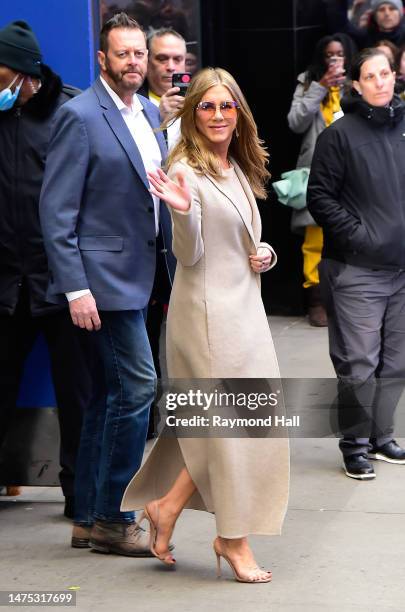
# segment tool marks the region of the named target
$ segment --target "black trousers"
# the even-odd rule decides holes
[[[82,415],[86,406],[91,398],[91,379],[84,349],[87,343],[86,334],[72,324],[68,309],[58,312],[37,317],[31,316],[27,292],[23,289],[14,316],[0,315],[0,448],[7,435],[7,431],[15,410],[25,360],[40,332],[44,335],[49,351],[52,375],[57,403],[61,442],[60,447],[60,483],[65,496],[74,496],[74,478],[76,459],[80,438]]]
[[[159,233],[156,243],[156,271],[151,296],[148,307],[147,315],[146,328],[151,348],[157,379],[157,393],[154,401],[151,406],[149,420],[148,438],[153,438],[156,407],[155,407],[161,396],[161,380],[160,351],[160,341],[162,325],[164,320],[164,307],[169,301],[171,288],[166,265],[163,241]]]

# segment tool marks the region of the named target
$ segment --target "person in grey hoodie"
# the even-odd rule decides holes
[[[288,123],[291,130],[298,134],[303,134],[302,143],[297,163],[297,168],[310,167],[317,138],[322,131],[334,120],[334,116],[340,111],[340,100],[347,81],[347,70],[354,52],[353,44],[346,35],[340,33],[321,38],[316,46],[312,62],[306,71],[299,75],[288,117]],[[321,259],[322,243],[322,232],[306,208],[292,212],[292,231],[304,234],[302,249],[304,261],[304,286],[307,296],[309,323],[314,326],[327,326],[326,312],[322,304],[319,287],[318,265]]]

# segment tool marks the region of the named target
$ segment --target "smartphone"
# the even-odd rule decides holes
[[[332,70],[335,77],[338,81],[336,81],[335,85],[338,85],[342,78],[345,74],[344,62],[344,58],[340,57],[331,57],[328,63],[328,67],[330,71],[332,68]]]
[[[329,67],[332,66],[336,66],[336,69],[344,69],[344,59],[343,57],[339,57],[333,56],[327,62]]]
[[[188,72],[183,72],[181,73],[174,73],[172,76],[172,87],[179,87],[180,91],[177,95],[186,96],[186,91],[189,85],[191,80],[192,74]]]

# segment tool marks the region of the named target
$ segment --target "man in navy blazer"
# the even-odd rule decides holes
[[[171,254],[170,216],[165,207],[150,193],[146,171],[160,166],[167,152],[162,132],[152,130],[160,124],[158,109],[146,99],[135,94],[144,79],[147,67],[147,53],[145,36],[138,23],[121,12],[102,27],[99,52],[100,76],[88,90],[63,106],[56,114],[41,196],[40,213],[50,272],[48,299],[53,301],[68,300],[72,320],[76,325],[93,333],[94,349],[91,355],[95,373],[95,401],[84,418],[76,481],[76,506],[72,545],[132,556],[146,556],[150,554],[147,535],[135,524],[134,512],[120,512],[121,499],[126,486],[141,464],[147,432],[149,408],[155,394],[156,376],[145,326],[145,313],[155,276],[156,242],[159,233],[164,245],[166,271],[173,269],[174,260]]]

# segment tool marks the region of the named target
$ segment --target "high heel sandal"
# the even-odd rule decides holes
[[[156,503],[157,511],[157,519],[155,524],[150,515],[146,507],[145,507],[141,516],[138,522],[137,521],[138,527],[145,518],[149,522],[150,532],[150,550],[155,557],[161,561],[166,565],[170,566],[174,566],[176,562],[169,550],[162,554],[157,553],[155,547],[157,539],[158,534],[159,512],[159,507]]]
[[[213,544],[214,551],[216,555],[217,561],[217,577],[220,578],[221,576],[221,557],[223,557],[230,567],[234,575],[235,580],[239,582],[246,583],[267,583],[271,581],[272,577],[271,572],[266,572],[268,575],[265,577],[255,579],[254,574],[258,571],[263,571],[258,567],[254,568],[250,573],[249,577],[248,573],[244,576],[238,573],[235,567],[229,557],[221,551],[218,551],[216,544],[217,540],[215,540]]]

